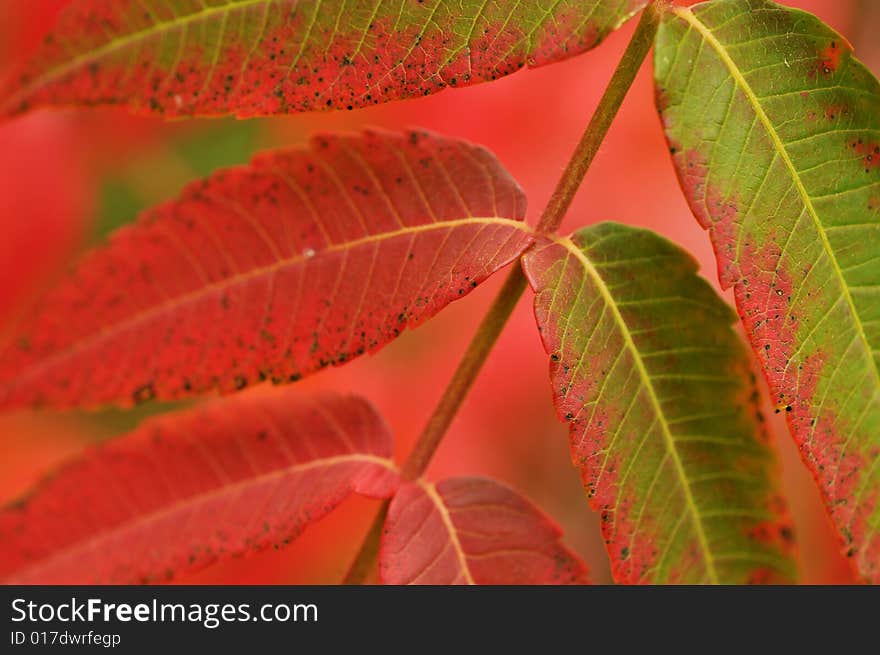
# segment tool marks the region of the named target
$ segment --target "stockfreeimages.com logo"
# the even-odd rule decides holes
[[[215,629],[224,623],[257,621],[270,622],[318,622],[318,607],[313,604],[264,604],[255,609],[250,604],[190,603],[161,603],[155,599],[148,603],[106,603],[99,598],[90,598],[82,602],[74,597],[69,602],[53,603],[38,603],[21,598],[12,601],[12,622],[49,623],[55,622],[68,623],[116,622],[125,623],[135,622],[148,623],[179,622],[200,624],[208,629]]]

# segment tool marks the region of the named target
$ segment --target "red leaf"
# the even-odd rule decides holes
[[[21,338],[0,354],[0,406],[129,404],[154,398],[171,399],[219,388],[227,392],[267,378],[282,383],[382,347],[407,327],[418,325],[519,255],[533,239],[522,219],[526,204],[521,190],[491,154],[481,148],[415,131],[405,136],[373,132],[360,136],[315,138],[310,150],[296,149],[260,155],[249,166],[226,170],[187,188],[180,199],[145,213],[135,225],[116,232],[109,244],[88,255],[70,281],[50,295]]]
[[[31,498],[0,513],[0,580],[7,583],[41,584],[130,583],[162,580],[223,558],[282,544],[296,537],[306,526],[327,514],[353,491],[376,498],[392,495],[398,479],[390,458],[392,438],[385,424],[368,403],[355,397],[323,396],[308,402],[289,392],[255,396],[248,395],[151,421],[129,435],[89,452],[43,483]]]
[[[380,550],[380,574],[385,584],[542,584],[587,583],[586,565],[560,543],[561,530],[530,502],[512,490],[494,481],[480,478],[451,478],[434,485],[423,481],[403,482],[390,507]]]
[[[541,3],[446,0],[380,2],[370,0],[235,0],[228,2],[197,2],[178,0],[73,0],[31,61],[0,89],[0,115],[20,113],[44,105],[123,104],[138,112],[172,116],[235,114],[239,116],[267,115],[321,109],[350,109],[496,79],[527,66],[537,67],[588,51],[647,3],[643,0],[558,0],[545,7]]]

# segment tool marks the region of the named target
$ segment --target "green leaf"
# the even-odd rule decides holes
[[[657,98],[680,179],[696,216],[712,236],[722,283],[735,288],[738,309],[772,388],[778,412],[784,412],[806,463],[816,476],[846,553],[867,580],[880,581],[880,254],[880,84],[853,55],[848,41],[809,14],[759,0],[723,0],[669,12],[661,26],[656,49]]]
[[[746,353],[731,327],[736,317],[698,274],[695,261],[673,244],[648,231],[607,223],[581,230],[572,237],[549,240],[527,253],[523,263],[536,294],[535,311],[545,348],[551,356],[551,378],[558,415],[569,423],[572,459],[580,471],[592,506],[601,512],[602,527],[616,581],[627,583],[738,583],[792,580],[794,567],[788,553],[793,539],[784,504],[775,486],[774,461],[762,426]]]
[[[646,4],[646,0],[559,0],[543,3],[515,0],[230,0],[203,2],[188,0],[73,0],[34,57],[0,92],[0,116],[17,114],[38,106],[122,104],[138,112],[175,116],[234,114],[241,116],[268,115],[322,109],[350,109],[397,99],[427,95],[449,86],[464,86],[496,79],[522,68],[555,62],[589,50]]]

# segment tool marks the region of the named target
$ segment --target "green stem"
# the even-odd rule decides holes
[[[600,146],[653,42],[665,3],[655,1],[645,10],[600,102],[557,185],[537,227],[539,233],[552,233],[558,229]],[[475,334],[444,393],[402,468],[403,478],[413,481],[423,474],[519,300],[528,285],[521,267],[515,265]],[[374,569],[378,556],[379,544],[390,501],[384,501],[343,583],[348,584],[362,584]]]

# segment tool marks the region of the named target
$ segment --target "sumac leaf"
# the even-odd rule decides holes
[[[242,116],[267,115],[322,109],[350,109],[496,79],[524,67],[545,65],[587,51],[647,3],[643,0],[562,0],[547,4],[510,0],[487,2],[472,0],[237,0],[207,3],[184,0],[74,0],[31,60],[0,91],[0,115],[17,114],[38,106],[122,104],[137,112],[158,114],[170,117],[227,114]]]
[[[447,479],[434,485],[423,480],[402,483],[390,506],[380,549],[380,577],[384,584],[556,584],[587,583],[587,569],[580,559],[561,544],[559,528],[530,502],[511,489],[494,481],[482,478],[465,477]]]
[[[700,223],[710,232],[723,286],[734,286],[737,306],[749,338],[770,383],[778,412],[784,412],[802,455],[816,477],[843,542],[843,549],[865,579],[880,582],[880,133],[880,84],[854,56],[847,41],[810,14],[762,1],[724,0],[687,9],[677,8],[665,18],[658,37],[655,67],[659,104],[683,188]]]
[[[0,513],[0,580],[6,583],[38,584],[129,583],[160,581],[227,557],[286,543],[345,499],[352,491],[374,497],[390,497],[398,480],[391,458],[391,436],[385,424],[368,403],[356,397],[324,395],[308,401],[288,392],[254,396],[250,394],[148,422],[130,434],[90,451],[44,482],[29,499]]]
[[[370,131],[362,137],[317,137],[309,150],[296,149],[260,155],[249,166],[227,170],[188,187],[179,199],[147,212],[136,224],[116,232],[109,243],[88,255],[68,282],[50,294],[22,336],[0,354],[0,407],[34,404],[63,407],[177,398],[218,387],[227,392],[267,378],[280,382],[296,379],[330,364],[339,364],[388,343],[407,327],[418,325],[520,254],[532,241],[530,229],[522,221],[526,203],[520,189],[487,150],[415,131],[405,136]]]
[[[524,258],[526,272],[536,293],[535,311],[546,350],[551,356],[551,382],[558,415],[569,424],[572,460],[580,470],[591,505],[598,510],[615,580],[625,583],[741,583],[791,580],[794,566],[788,557],[792,536],[784,503],[775,486],[774,460],[759,416],[747,355],[731,326],[736,317],[696,272],[696,262],[676,246],[648,231],[607,223],[535,246]]]

